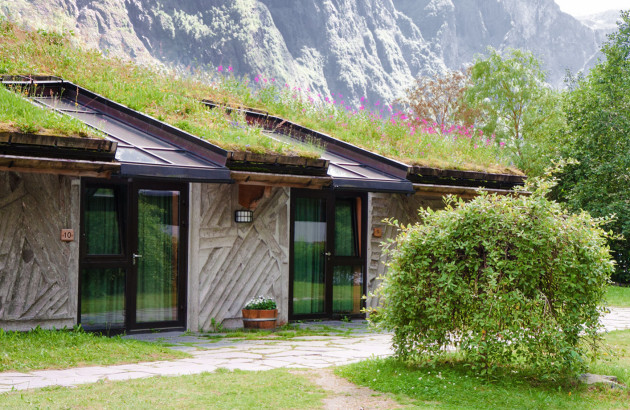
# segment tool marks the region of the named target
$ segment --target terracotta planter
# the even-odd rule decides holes
[[[277,309],[268,310],[242,309],[242,313],[244,328],[249,329],[275,329],[276,325],[277,315]]]

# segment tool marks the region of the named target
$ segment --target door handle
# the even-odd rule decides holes
[[[332,254],[331,252],[325,252],[324,255],[329,257],[333,255]]]
[[[133,265],[136,265],[136,259],[140,258],[144,257],[143,256],[139,254],[133,253],[132,256],[133,261]]]

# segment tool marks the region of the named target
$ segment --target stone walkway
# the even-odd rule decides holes
[[[250,370],[267,370],[277,368],[301,368],[314,369],[346,364],[372,357],[385,357],[391,355],[391,335],[372,333],[367,331],[364,323],[356,322],[349,324],[335,322],[335,328],[352,328],[351,336],[309,336],[286,340],[275,340],[271,339],[255,340],[221,339],[214,343],[206,337],[177,332],[145,334],[131,336],[136,339],[172,343],[175,349],[189,352],[194,357],[172,361],[164,361],[108,366],[95,366],[57,370],[44,370],[25,373],[17,372],[0,372],[0,393],[15,390],[38,388],[54,385],[71,386],[87,383],[94,383],[100,380],[124,380],[155,376],[195,374],[215,370],[219,368]],[[606,330],[630,329],[630,308],[613,310],[603,320]]]

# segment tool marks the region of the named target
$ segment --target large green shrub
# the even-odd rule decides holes
[[[420,209],[423,222],[403,228],[390,250],[391,256],[388,272],[377,292],[382,301],[372,319],[394,333],[393,343],[398,356],[408,360],[435,359],[444,353],[447,346],[456,345],[464,359],[483,374],[504,365],[529,368],[541,375],[574,374],[583,369],[585,353],[598,338],[597,333],[605,287],[614,268],[606,242],[606,234],[600,226],[606,221],[592,218],[588,213],[570,214],[559,204],[545,198],[551,183],[544,182],[530,195],[481,195],[469,202],[447,197],[446,209],[435,212],[429,209]]]

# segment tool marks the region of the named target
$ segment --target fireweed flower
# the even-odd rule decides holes
[[[224,71],[223,70],[223,66],[221,65],[220,65],[217,67],[217,71],[220,72]]]

